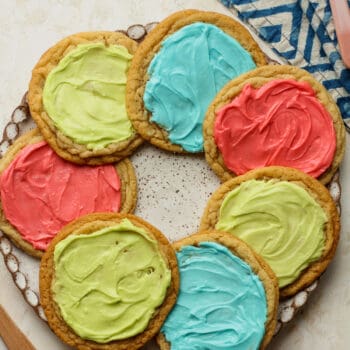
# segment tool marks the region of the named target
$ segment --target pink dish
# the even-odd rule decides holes
[[[334,22],[342,59],[346,67],[350,69],[350,9],[347,0],[330,0],[330,3],[333,16]]]

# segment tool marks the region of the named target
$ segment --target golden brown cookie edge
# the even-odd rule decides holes
[[[121,181],[121,205],[119,213],[133,213],[135,209],[137,202],[137,190],[138,192],[137,184],[137,180],[134,168],[131,161],[127,158],[125,158],[116,164],[115,167]]]

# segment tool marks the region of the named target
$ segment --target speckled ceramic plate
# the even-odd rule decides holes
[[[210,196],[219,185],[219,180],[209,167],[202,155],[176,155],[158,149],[149,145],[145,145],[131,158],[135,167],[138,183],[138,202],[135,214],[145,219],[165,233],[172,242],[197,231],[201,215]],[[0,250],[4,258],[6,266],[13,278],[14,283],[18,287],[27,303],[32,306],[40,318],[46,321],[38,296],[38,283],[39,261],[29,256],[15,247],[0,231]],[[14,111],[9,122],[5,127],[0,145],[0,156],[2,156],[17,137],[35,126],[30,115],[25,95],[20,104]],[[317,281],[308,288],[280,304],[276,334],[284,325],[288,324],[307,301],[311,292],[317,287]],[[129,27],[127,31],[122,31],[134,40],[141,41],[156,23],[151,23],[145,26],[137,25]],[[337,173],[329,185],[329,190],[339,209],[340,197],[339,175]],[[153,343],[145,347],[150,350],[158,349]],[[270,63],[276,63],[272,59]]]

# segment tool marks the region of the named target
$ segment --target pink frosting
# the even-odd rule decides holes
[[[35,248],[41,250],[45,250],[52,239],[63,226],[82,215],[95,212],[119,212],[121,198],[120,187],[120,180],[115,168],[111,165],[93,167],[76,165],[59,158],[46,142],[26,146],[19,152],[16,157],[0,176],[0,183],[1,199],[3,210],[8,221],[16,228],[23,238]]]
[[[332,119],[329,113],[318,100],[312,87],[306,82],[300,82],[287,79],[285,80],[274,80],[267,83],[260,88],[255,89],[249,84],[245,85],[240,94],[230,103],[221,108],[216,115],[214,130],[215,141],[223,157],[226,167],[238,175],[243,174],[251,169],[273,165],[286,166],[296,168],[314,177],[318,177],[328,169],[332,162],[336,148],[336,138]]]

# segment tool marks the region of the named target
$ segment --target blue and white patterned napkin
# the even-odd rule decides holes
[[[250,26],[258,35],[262,39],[270,45],[275,52],[285,63],[303,68],[314,75],[328,90],[339,106],[345,124],[350,132],[350,69],[346,69],[341,59],[332,17],[329,1],[325,0],[312,1],[304,0],[220,0],[223,4],[235,13],[239,18]]]

